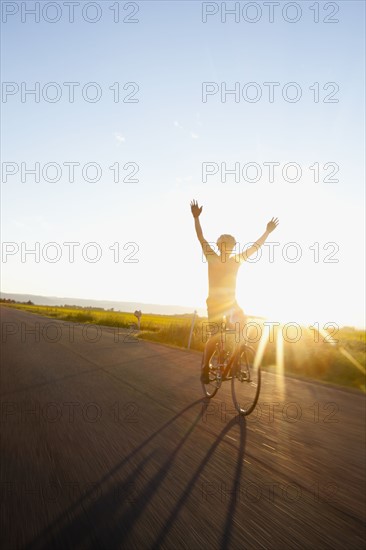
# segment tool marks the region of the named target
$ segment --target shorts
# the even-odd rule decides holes
[[[208,315],[208,319],[210,323],[222,323],[222,319],[225,314],[226,320],[228,324],[234,324],[238,322],[245,324],[246,320],[246,316],[235,300],[231,301],[228,303],[224,303],[220,300],[215,299],[211,298],[207,298],[206,302],[207,306]]]

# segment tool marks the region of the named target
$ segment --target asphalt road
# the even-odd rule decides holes
[[[203,399],[199,382],[200,354],[136,340],[129,335],[112,329],[77,326],[2,307],[1,426],[1,524],[2,548],[116,548],[139,549],[300,548],[365,549],[365,402],[363,394],[265,373],[258,407],[252,415],[241,421],[233,410],[229,383],[224,384],[215,398],[208,403]]]

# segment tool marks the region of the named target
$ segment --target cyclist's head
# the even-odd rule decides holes
[[[236,244],[236,240],[232,235],[224,234],[218,238],[216,243],[220,251],[226,252],[230,252],[234,249]]]

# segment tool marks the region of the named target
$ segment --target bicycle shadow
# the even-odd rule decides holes
[[[94,488],[83,495],[26,546],[31,549],[49,546],[57,548],[88,546],[112,549],[126,545],[126,540],[171,470],[179,453],[197,427],[208,404],[207,400],[201,399],[183,409],[156,431],[103,477]],[[159,451],[158,447],[149,451],[139,462],[130,474],[123,481],[113,482],[113,476],[117,474],[153,440],[181,417],[184,413],[198,405],[202,405],[199,412],[178,443],[159,466],[154,475],[148,476],[148,469],[156,466],[155,459]],[[180,497],[157,537],[150,547],[157,548],[163,544],[192,491],[200,475],[229,431],[238,424],[239,419],[235,418],[225,426],[207,452]],[[245,419],[241,418],[239,424],[240,437],[238,455],[232,490],[223,532],[221,548],[227,548],[230,541],[231,530],[236,504],[236,491],[240,482],[244,458],[246,430]],[[136,498],[131,501],[125,496],[129,494],[129,490],[138,481],[144,484]]]
[[[184,505],[203,470],[224,438],[233,427],[239,424],[239,437],[240,435],[238,455],[232,490],[230,491],[231,497],[228,508],[221,540],[220,548],[225,549],[229,546],[231,535],[231,528],[233,523],[237,499],[235,498],[240,487],[240,479],[242,474],[244,459],[246,436],[246,421],[244,416],[238,418],[234,418],[225,426],[209,449],[187,486],[184,492],[178,501],[166,522],[164,527],[151,547],[155,550],[161,547],[173,525],[181,509]]]

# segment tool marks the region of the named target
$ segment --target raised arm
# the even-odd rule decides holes
[[[238,261],[243,262],[247,260],[251,256],[258,251],[258,250],[264,243],[268,237],[271,232],[276,228],[280,221],[276,218],[272,218],[267,224],[266,230],[260,238],[256,240],[254,244],[240,254],[236,255],[235,258]]]
[[[198,239],[202,247],[202,249],[206,257],[209,255],[216,254],[204,237],[199,218],[203,208],[203,206],[199,207],[197,201],[192,200],[190,204],[192,214],[194,218],[195,228]]]

